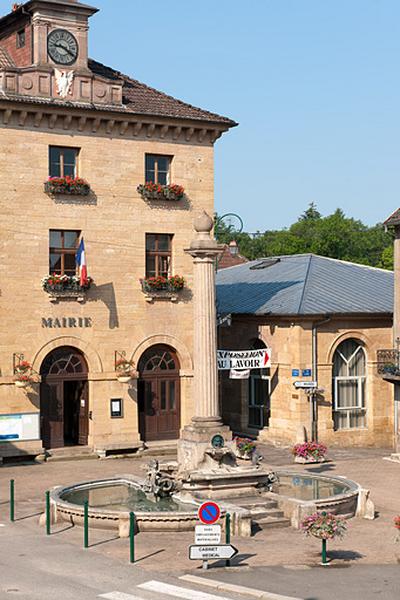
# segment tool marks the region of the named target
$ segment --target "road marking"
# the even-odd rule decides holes
[[[104,594],[97,597],[102,598],[108,600],[143,600],[143,597],[139,597],[135,595],[127,594],[120,592],[113,592],[105,594]]]
[[[302,600],[301,598],[295,597],[290,597],[261,590],[238,585],[231,584],[216,580],[192,575],[185,575],[180,577],[181,580],[205,586],[211,587],[216,591],[235,593],[241,595],[246,595],[264,600]]]
[[[158,581],[149,581],[137,586],[137,587],[145,590],[157,592],[162,598],[163,594],[189,600],[231,600],[231,598],[222,597],[191,589],[183,588]]]

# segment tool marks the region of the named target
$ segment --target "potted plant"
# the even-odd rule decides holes
[[[159,200],[178,201],[182,199],[184,195],[184,188],[177,184],[168,184],[164,185],[151,182],[147,182],[144,184],[140,184],[137,188],[137,192],[141,195],[143,199],[150,200]]]
[[[234,439],[236,446],[236,453],[237,457],[246,460],[251,460],[252,456],[256,449],[256,444],[253,440],[249,438],[239,437],[235,437]]]
[[[73,177],[67,176],[65,177],[49,177],[44,185],[46,193],[51,194],[57,194],[80,195],[87,196],[90,192],[90,186],[84,179],[77,177]]]
[[[327,452],[327,448],[324,444],[316,442],[303,442],[295,445],[292,449],[292,453],[295,458],[295,462],[303,464],[308,463],[317,463],[325,461],[325,456]]]
[[[32,365],[27,361],[22,360],[15,366],[14,371],[15,376],[14,381],[15,386],[18,387],[24,388],[31,384],[34,380],[31,374],[32,370]]]
[[[327,565],[327,559],[326,548],[327,540],[333,539],[337,537],[342,539],[347,529],[347,525],[344,519],[333,514],[323,511],[319,513],[317,512],[305,517],[301,523],[301,528],[306,535],[307,536],[312,536],[322,540],[322,565]]]
[[[134,363],[131,361],[123,358],[116,361],[115,366],[116,374],[118,381],[124,383],[128,383],[132,378],[132,373],[134,369]]]

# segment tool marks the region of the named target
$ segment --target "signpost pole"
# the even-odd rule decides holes
[[[229,545],[231,541],[231,515],[227,512],[225,519],[225,540],[227,545]],[[231,562],[228,558],[228,560],[226,560],[226,567],[227,567],[231,566]]]
[[[50,507],[50,492],[46,490],[46,534],[49,535],[51,534],[51,526]]]
[[[14,479],[11,479],[10,482],[10,521],[13,522],[15,521],[15,483]]]
[[[135,561],[135,543],[134,539],[135,533],[135,516],[133,512],[130,512],[130,563],[134,563]]]
[[[84,505],[84,547],[86,550],[89,546],[89,523],[88,514],[89,502],[85,500]]]

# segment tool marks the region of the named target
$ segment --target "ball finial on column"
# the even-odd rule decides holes
[[[194,228],[196,232],[201,233],[207,233],[211,232],[214,224],[213,220],[207,212],[203,210],[202,213],[197,216],[194,221]]]

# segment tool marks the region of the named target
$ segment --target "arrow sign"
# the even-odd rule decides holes
[[[313,381],[297,381],[293,384],[295,388],[317,388],[317,382]]]
[[[230,545],[213,545],[215,546],[207,545],[202,546],[198,545],[191,545],[189,548],[189,560],[199,560],[222,559],[228,560],[237,555],[238,551],[234,546]]]

